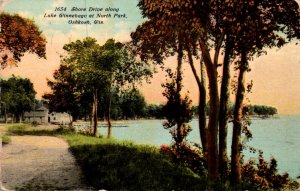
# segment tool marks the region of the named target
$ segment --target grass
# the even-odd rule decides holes
[[[45,136],[55,136],[72,133],[71,130],[63,128],[58,128],[40,127],[33,127],[29,124],[18,124],[14,125],[11,125],[6,127],[7,129],[7,133],[10,135],[28,135]]]
[[[137,145],[130,142],[124,142],[113,140],[95,138],[76,134],[76,135],[63,135],[70,145],[70,149],[76,158],[80,166],[81,166],[89,184],[98,189],[115,190],[205,190],[205,185],[204,180],[190,170],[186,168],[178,166],[172,163],[169,158],[160,154],[157,148],[144,145]]]
[[[126,141],[119,141],[112,139],[99,138],[78,134],[64,128],[53,129],[37,127],[30,127],[30,125],[14,125],[7,128],[8,133],[12,135],[41,135],[60,136],[69,143],[71,151],[75,157],[85,176],[87,183],[97,189],[116,190],[205,190],[206,186],[206,180],[197,175],[187,168],[174,164],[167,156],[160,154],[158,148],[146,145],[139,145]]]

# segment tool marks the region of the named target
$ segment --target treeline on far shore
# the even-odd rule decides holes
[[[81,119],[88,120],[90,117],[90,110],[91,106],[89,102],[86,101],[88,95],[83,96],[79,99],[73,99],[76,100],[72,102],[66,100],[62,101],[64,96],[59,96],[55,99],[48,99],[48,101],[43,100],[39,101],[34,99],[35,95],[35,91],[32,84],[29,79],[13,76],[6,80],[2,79],[0,80],[1,94],[1,103],[0,111],[2,115],[6,115],[15,114],[16,120],[17,122],[21,117],[24,112],[33,110],[43,105],[49,108],[50,111],[63,112],[67,112],[72,115],[74,120]],[[164,119],[166,115],[166,112],[164,108],[164,104],[150,104],[146,103],[144,96],[138,89],[130,89],[125,91],[113,91],[111,99],[112,99],[110,111],[111,118],[115,120],[128,119]],[[249,105],[244,107],[244,114],[265,118],[277,114],[277,109],[274,107],[263,105]],[[99,119],[104,119],[107,114],[106,111],[107,103],[104,96],[99,96],[98,102],[101,107],[98,107],[98,114]],[[234,104],[230,102],[228,106],[229,115],[233,115]],[[193,114],[196,118],[198,114],[198,106],[193,106]],[[209,104],[207,102],[206,113],[209,113]],[[69,99],[71,96],[65,96]],[[45,98],[49,98],[46,95]]]
[[[112,91],[112,100],[110,108],[110,115],[111,119],[116,120],[141,119],[162,119],[166,118],[166,112],[164,108],[165,104],[148,104],[145,99],[142,93],[137,89],[133,89],[125,91]],[[66,109],[66,105],[61,103],[60,99],[50,99],[51,101],[44,104],[49,106],[50,111],[62,111],[60,112],[68,111],[72,116],[74,120],[80,119],[85,120],[89,120],[90,116],[90,109],[91,105],[87,102],[84,96],[83,99],[76,100],[75,104],[70,104]],[[248,105],[243,108],[244,114],[264,118],[269,117],[277,114],[277,109],[273,107],[264,105]],[[106,110],[107,104],[105,97],[100,96],[98,102],[99,102],[98,113],[98,119],[105,119],[107,114]],[[230,103],[228,106],[229,110],[229,116],[233,115],[234,104]],[[198,116],[198,106],[193,106],[193,116],[196,117]],[[208,114],[210,110],[208,102],[206,105],[206,113]]]
[[[145,99],[142,93],[138,90],[134,89],[135,90],[126,91],[121,93],[117,93],[112,96],[114,101],[111,107],[111,118],[114,120],[140,119],[162,119],[166,118],[166,112],[164,108],[165,104],[161,103],[162,104],[150,104],[146,103]],[[276,108],[271,106],[263,105],[248,105],[243,107],[243,112],[245,115],[262,118],[266,118],[271,117],[279,113]],[[74,119],[84,119],[82,118],[88,119],[90,114],[88,108],[82,107],[85,104],[81,104],[76,113],[79,115]],[[98,113],[99,111],[99,118],[104,120],[105,116],[105,106],[104,109],[99,108]],[[228,107],[229,108],[228,113],[229,116],[233,116],[234,104],[230,103]],[[192,111],[193,109],[193,115],[195,118],[198,117],[198,106],[193,106]],[[207,115],[210,112],[209,103],[206,106],[206,111]],[[106,104],[103,99],[102,106]],[[100,104],[102,102],[100,99]]]
[[[276,108],[271,106],[263,105],[249,105],[244,107],[243,112],[245,115],[262,118],[266,118],[271,117],[277,114],[278,114],[278,112]],[[156,118],[160,119],[164,118],[164,109],[163,111],[164,105],[162,104],[149,104],[151,105],[146,105],[144,109],[143,118]],[[198,106],[193,106],[193,113],[194,117],[197,117],[198,115]],[[229,113],[228,113],[230,116],[233,115],[234,106],[233,105],[229,105]],[[210,110],[208,105],[207,103],[206,112],[207,113],[209,113]]]

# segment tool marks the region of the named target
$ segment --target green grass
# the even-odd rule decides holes
[[[27,135],[46,136],[56,136],[66,134],[72,134],[72,131],[69,129],[59,127],[59,128],[40,127],[34,127],[29,124],[14,124],[16,125],[11,125],[6,127],[7,131],[8,134],[13,135]]]
[[[145,145],[137,145],[130,142],[124,142],[107,139],[102,139],[75,134],[71,135],[63,135],[70,145],[70,149],[76,158],[84,173],[87,179],[88,183],[98,189],[117,190],[205,190],[205,181],[188,169],[174,164],[167,157],[160,154],[157,148]]]
[[[87,183],[97,189],[116,190],[205,190],[206,186],[206,180],[200,177],[187,168],[174,164],[167,156],[160,154],[158,148],[151,146],[143,145],[139,145],[126,141],[119,141],[112,139],[98,138],[74,133],[70,130],[61,128],[56,129],[52,129],[40,127],[32,127],[29,125],[15,125],[7,127],[8,133],[12,135],[37,135],[60,136],[69,143],[71,151],[75,157],[85,176]]]

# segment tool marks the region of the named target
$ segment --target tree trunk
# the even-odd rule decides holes
[[[207,143],[208,144],[207,151],[208,176],[210,183],[214,183],[218,180],[219,176],[218,159],[218,129],[219,107],[219,95],[218,90],[217,73],[217,69],[215,65],[213,63],[210,56],[208,48],[204,41],[200,41],[200,46],[202,53],[203,58],[206,68],[209,84],[210,108],[210,110],[209,117]]]
[[[220,103],[219,124],[219,166],[221,177],[224,178],[226,177],[228,171],[227,162],[228,161],[227,154],[227,134],[228,124],[227,126],[229,116],[228,111],[228,104],[230,93],[229,82],[230,84],[230,65],[231,47],[227,41],[225,49],[225,53],[223,63],[223,72],[221,88],[220,99]]]
[[[204,64],[202,58],[200,62],[201,72],[201,80],[199,77],[195,68],[193,60],[192,53],[189,47],[187,48],[188,52],[188,55],[189,63],[191,67],[192,71],[197,83],[199,91],[199,103],[198,110],[199,126],[200,138],[203,150],[204,155],[206,156],[207,154],[207,136],[206,117],[205,107],[206,105],[206,94],[205,79]]]
[[[109,91],[108,97],[108,101],[107,114],[108,130],[107,138],[111,138],[112,130],[112,126],[110,117],[111,105],[111,95],[112,97],[111,92],[111,88]]]
[[[231,153],[231,184],[237,188],[238,189],[240,189],[241,177],[241,164],[240,157],[242,147],[240,138],[241,134],[242,124],[242,109],[245,91],[245,76],[248,66],[247,59],[247,55],[245,51],[244,50],[241,54],[241,62],[239,70],[238,85],[236,95],[235,105],[234,109],[233,130],[232,140]]]
[[[97,121],[98,117],[97,114],[98,104],[98,100],[97,89],[95,89],[93,93],[93,102],[92,107],[91,122],[92,133],[95,137],[97,134]]]
[[[180,94],[182,87],[182,70],[183,52],[183,48],[181,43],[179,43],[178,50],[178,57],[177,59],[178,63],[177,68],[176,85],[176,100],[180,106],[180,98],[181,98]],[[182,124],[180,117],[181,116],[177,116],[177,130],[176,128],[177,136],[177,147],[179,148],[181,145],[183,141],[182,132],[181,130]]]
[[[207,156],[207,141],[208,131],[206,123],[206,101],[207,103],[206,94],[206,87],[205,70],[205,66],[203,60],[204,59],[201,59],[200,64],[201,78],[201,82],[199,100],[199,105],[198,109],[199,115],[199,127],[201,127],[202,135],[201,134],[201,139],[203,139],[202,143],[203,151],[204,155]]]
[[[69,120],[69,126],[68,124],[69,129],[73,129],[73,117],[70,112],[68,112]]]

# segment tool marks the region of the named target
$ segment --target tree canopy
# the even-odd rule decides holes
[[[0,60],[1,67],[4,68],[9,64],[16,64],[20,61],[22,56],[27,52],[37,54],[41,58],[46,58],[46,40],[42,33],[34,22],[33,20],[27,19],[20,16],[16,14],[14,15],[2,12],[0,15],[1,30],[0,35],[0,51],[1,55]]]
[[[131,88],[135,89],[136,83],[138,83],[152,75],[152,72],[148,65],[143,62],[138,61],[137,56],[131,50],[129,45],[117,42],[113,39],[108,39],[104,45],[99,45],[95,39],[88,37],[87,38],[73,42],[64,45],[65,54],[62,56],[60,68],[54,73],[55,81],[49,81],[48,84],[54,92],[44,96],[50,101],[52,106],[59,106],[57,109],[67,110],[72,111],[73,114],[77,112],[79,105],[81,108],[92,107],[91,118],[94,134],[96,134],[98,113],[99,108],[110,123],[111,107],[111,102],[114,98],[116,93],[124,91]],[[123,94],[127,96],[121,98],[125,100],[130,94],[138,96],[136,100],[140,97],[136,91],[132,90]],[[102,104],[100,109],[98,103]],[[125,101],[121,103],[125,106],[125,105]],[[128,103],[127,108],[131,105]],[[83,103],[85,99],[85,105]]]
[[[4,102],[8,114],[9,113],[14,114],[17,119],[21,119],[25,111],[30,111],[32,110],[36,92],[35,91],[32,83],[29,79],[13,76],[7,80],[1,79],[0,83],[1,91],[1,102]]]

